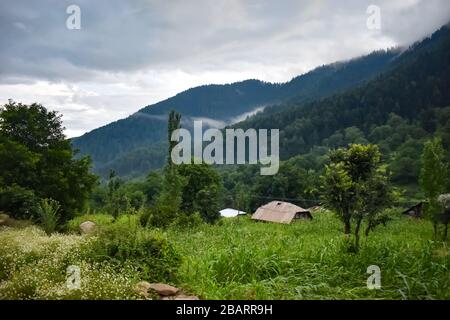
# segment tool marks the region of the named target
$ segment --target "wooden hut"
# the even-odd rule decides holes
[[[311,220],[312,216],[309,210],[308,210],[287,202],[277,201],[273,201],[258,208],[254,214],[252,215],[252,219],[256,220],[272,222],[279,223],[290,224],[293,220],[298,219],[306,219]]]
[[[417,204],[404,211],[403,214],[415,218],[421,218],[423,215],[423,202],[421,202]]]

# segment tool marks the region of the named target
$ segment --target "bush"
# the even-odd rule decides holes
[[[78,216],[67,222],[65,226],[65,230],[70,232],[79,232],[79,225],[84,222],[86,221],[90,221],[94,222],[97,226],[104,226],[109,225],[113,223],[113,218],[111,215],[107,214],[89,214],[85,215],[82,215]]]
[[[108,261],[120,268],[124,266],[132,267],[139,271],[143,278],[149,281],[169,281],[174,279],[177,270],[180,264],[180,257],[178,254],[162,233],[155,231],[151,231],[135,224],[118,223],[100,228],[95,239],[90,248],[90,252],[87,252],[87,259],[97,262]]]
[[[0,290],[0,300],[7,299],[19,300],[26,299],[109,299],[130,299],[137,298],[133,290],[135,283],[140,280],[137,273],[131,268],[118,268],[105,262],[99,263],[89,263],[84,257],[86,251],[90,246],[94,238],[75,235],[54,234],[48,237],[43,230],[34,226],[21,229],[6,229],[0,232]],[[71,265],[79,267],[81,276],[81,289],[71,289],[66,286],[67,268]]]
[[[142,208],[145,204],[147,200],[145,194],[141,191],[138,190],[133,192],[128,195],[130,202],[131,207],[136,210],[138,210]]]
[[[33,191],[23,188],[17,185],[15,185],[2,188],[0,188],[0,211],[3,211],[7,213],[12,217],[18,219],[31,219],[36,218],[36,215],[39,204],[39,198],[35,195]]]
[[[204,222],[201,216],[197,211],[196,213],[190,214],[181,214],[177,216],[174,220],[172,224],[175,228],[182,228],[180,229],[188,228],[192,228],[196,227],[200,225]]]
[[[58,225],[60,205],[56,200],[50,199],[42,199],[40,204],[37,209],[37,211],[40,223],[45,232],[49,235],[55,231]]]
[[[142,227],[146,227],[151,224],[148,222],[150,221],[152,214],[152,210],[149,208],[145,208],[144,211],[143,209],[139,215],[139,222]]]
[[[150,226],[160,228],[165,228],[172,224],[176,218],[180,213],[176,212],[172,205],[157,205],[152,208],[146,209],[140,216],[140,222],[142,226]]]

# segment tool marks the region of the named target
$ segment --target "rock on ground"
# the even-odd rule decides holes
[[[179,289],[170,285],[166,284],[158,283],[152,283],[151,285],[150,283],[150,288],[160,295],[163,296],[170,296],[175,295],[178,293]]]
[[[88,234],[92,233],[95,229],[96,228],[96,224],[94,222],[90,221],[86,221],[82,223],[81,223],[79,227],[82,234]]]

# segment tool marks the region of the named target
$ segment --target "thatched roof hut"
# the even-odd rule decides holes
[[[253,214],[252,219],[256,220],[272,222],[280,223],[289,224],[295,219],[312,219],[311,213],[307,210],[293,204],[287,202],[277,201],[273,201],[258,208],[256,212]]]
[[[421,202],[404,211],[403,214],[415,218],[421,218],[423,215],[423,202]]]

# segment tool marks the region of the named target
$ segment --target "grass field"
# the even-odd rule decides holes
[[[363,240],[359,254],[346,253],[341,224],[331,213],[317,213],[313,221],[299,221],[291,225],[283,225],[254,222],[247,218],[231,219],[218,226],[204,226],[195,231],[181,233],[173,231],[169,232],[169,237],[173,240],[184,257],[184,262],[180,271],[180,283],[202,297],[213,299],[438,299],[450,299],[450,252],[448,247],[441,243],[433,243],[432,228],[428,222],[399,217],[386,227],[380,227],[368,238]],[[378,265],[381,270],[381,290],[367,290],[367,268],[371,265]]]
[[[164,233],[183,259],[176,276],[171,283],[203,299],[450,299],[450,250],[447,244],[433,242],[432,228],[429,222],[398,216],[385,227],[381,226],[366,239],[362,238],[361,250],[357,254],[347,253],[341,223],[329,212],[315,213],[313,221],[298,221],[290,225],[255,222],[246,217],[222,220],[218,225],[202,225],[193,229],[170,229]],[[106,264],[88,264],[83,257],[83,247],[89,244],[90,239],[75,234],[47,236],[35,226],[22,229],[0,229],[0,299],[26,298],[33,299],[57,299],[61,298],[90,299],[134,299],[138,297],[132,292],[134,284],[141,279],[138,271],[124,265],[124,270],[117,270]],[[83,286],[80,292],[73,294],[64,289],[67,264],[78,264],[82,265]],[[372,264],[381,268],[381,290],[371,290],[367,289],[367,268]],[[135,224],[136,219],[131,218],[128,223]]]

